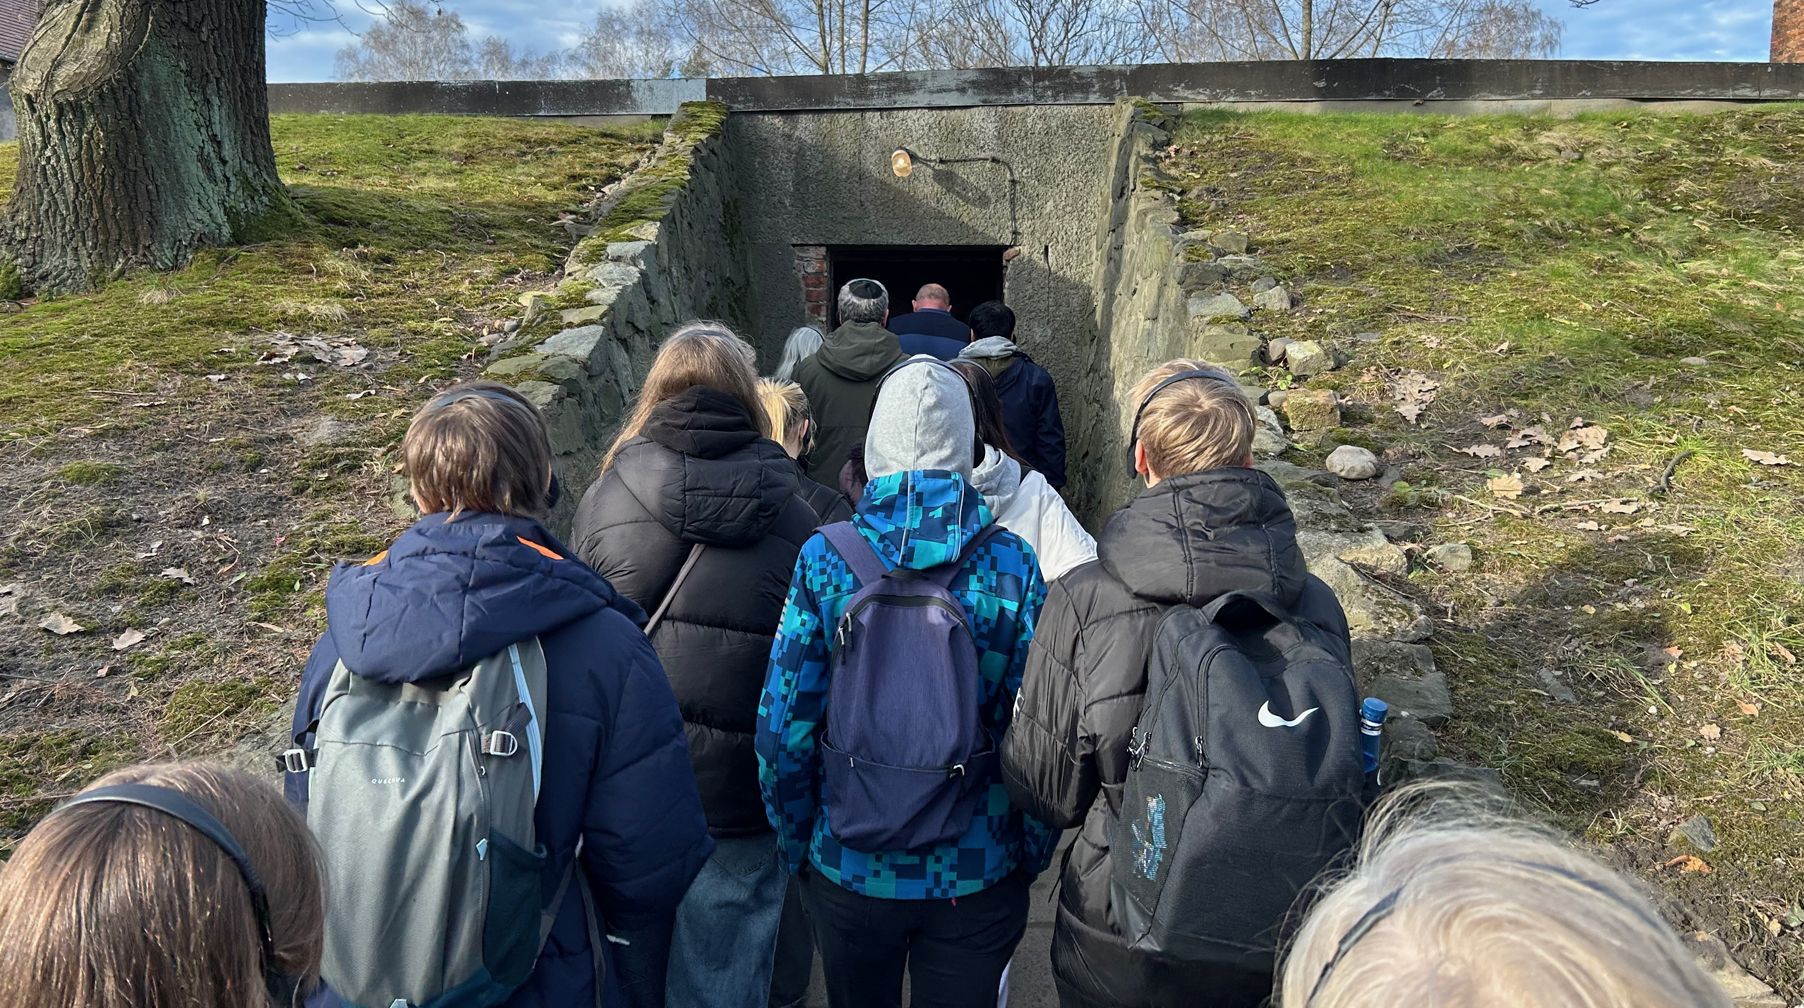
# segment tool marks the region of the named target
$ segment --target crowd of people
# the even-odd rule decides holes
[[[1091,538],[1064,503],[1064,435],[1052,378],[1013,342],[1015,314],[995,301],[956,317],[944,287],[926,285],[898,317],[877,281],[855,279],[838,290],[838,328],[791,334],[774,377],[760,379],[753,347],[720,322],[690,322],[669,334],[576,513],[568,546],[540,522],[560,497],[544,421],[528,399],[498,382],[463,382],[436,395],[414,416],[403,449],[419,520],[374,559],[332,573],[325,629],[303,671],[282,795],[252,776],[199,763],[146,765],[109,773],[38,823],[0,872],[0,1004],[25,1008],[565,1008],[580,1005],[775,1008],[803,1001],[816,954],[833,1008],[914,1005],[985,1008],[1007,1004],[1009,966],[1027,927],[1029,886],[1060,860],[1051,968],[1064,1008],[1387,1008],[1398,1003],[1488,1008],[1726,1008],[1729,1003],[1635,884],[1568,843],[1451,788],[1398,788],[1370,808],[1373,780],[1322,769],[1342,799],[1247,822],[1226,811],[1296,768],[1358,767],[1352,704],[1346,621],[1331,591],[1306,571],[1284,493],[1252,463],[1253,409],[1228,373],[1188,359],[1153,368],[1136,387],[1130,459],[1145,488]],[[1196,633],[1244,660],[1265,704],[1245,711],[1263,747],[1195,711],[1162,712],[1191,686],[1182,657]],[[1238,666],[1203,663],[1209,689],[1232,692]],[[1231,839],[1233,870],[1202,871]],[[1255,939],[1224,939],[1246,919]]]

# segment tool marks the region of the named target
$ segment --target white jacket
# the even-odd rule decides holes
[[[1049,583],[1074,567],[1097,557],[1096,541],[1079,523],[1061,497],[1038,472],[1030,471],[1023,477],[1020,463],[986,444],[984,458],[972,473],[972,484],[982,495],[996,522],[1026,540],[1037,556],[1043,579]]]

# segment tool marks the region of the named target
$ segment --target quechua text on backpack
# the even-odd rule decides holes
[[[413,683],[380,683],[356,676],[341,662],[333,669],[313,731],[316,748],[286,753],[290,772],[310,766],[308,822],[326,857],[329,891],[322,978],[345,1003],[360,1008],[485,1008],[503,1003],[531,974],[579,857],[560,878],[550,877],[547,853],[535,838],[534,812],[542,770],[546,667],[540,643],[532,638],[457,672]]]
[[[832,677],[825,736],[821,742],[825,803],[833,836],[845,847],[864,852],[907,850],[954,841],[967,831],[979,801],[999,774],[995,744],[980,715],[983,688],[974,639],[962,605],[951,593],[949,584],[970,558],[999,528],[992,523],[972,538],[954,561],[922,571],[899,567],[892,571],[849,521],[820,529],[850,568],[859,586],[835,627],[830,644]]]
[[[1176,606],[1159,623],[1151,653],[1145,704],[1132,734],[1121,812],[1111,835],[1111,914],[1129,947],[1160,958],[1224,963],[1246,969],[1270,969],[1299,893],[1357,842],[1365,801],[1356,692],[1346,641],[1288,613],[1275,595],[1235,591],[1201,608]]]

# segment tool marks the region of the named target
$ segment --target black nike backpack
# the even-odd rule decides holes
[[[1111,905],[1114,919],[1130,948],[1159,958],[1227,963],[1248,970],[1271,969],[1300,892],[1356,844],[1367,799],[1361,754],[1359,704],[1346,640],[1291,615],[1269,592],[1234,592],[1200,609],[1180,605],[1167,613],[1157,629],[1150,661],[1145,705],[1133,731],[1121,810],[1111,838]]]

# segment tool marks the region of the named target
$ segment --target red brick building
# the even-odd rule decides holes
[[[1775,0],[1770,57],[1772,62],[1804,62],[1804,0]]]

